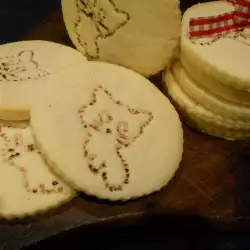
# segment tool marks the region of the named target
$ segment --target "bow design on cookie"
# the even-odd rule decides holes
[[[189,21],[189,38],[193,40],[200,38],[207,38],[211,37],[215,38],[213,42],[222,37],[234,32],[233,38],[235,39],[239,37],[241,41],[247,43],[247,38],[250,38],[249,31],[245,30],[250,27],[250,0],[233,0],[229,2],[234,6],[234,10],[230,12],[221,14],[216,16],[199,17],[191,18]]]

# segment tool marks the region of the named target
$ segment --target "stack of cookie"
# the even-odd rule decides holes
[[[10,219],[21,218],[51,209],[71,200],[77,193],[49,169],[41,155],[41,151],[36,146],[29,123],[31,104],[40,94],[42,90],[46,88],[46,82],[55,74],[66,69],[73,64],[86,64],[87,60],[82,54],[75,50],[68,47],[50,42],[40,41],[26,41],[7,44],[0,46],[0,97],[0,164],[0,217]]]
[[[131,70],[115,65],[102,62],[90,62],[78,51],[59,44],[42,41],[27,41],[8,44],[0,46],[0,119],[0,217],[8,219],[21,218],[51,209],[69,201],[76,196],[79,191],[100,198],[114,201],[121,200],[125,201],[143,196],[159,190],[167,184],[173,176],[178,168],[182,157],[183,145],[183,137],[181,125],[177,112],[166,97],[152,84],[147,79]]]
[[[178,0],[106,0],[102,1],[68,0],[62,2],[64,18],[69,34],[76,46],[82,53],[65,46],[45,41],[29,41],[0,45],[0,212],[0,217],[8,219],[21,218],[51,209],[71,200],[79,192],[114,201],[120,200],[124,201],[140,197],[159,190],[167,184],[176,172],[182,157],[183,145],[183,133],[178,114],[167,98],[149,81],[135,71],[148,76],[162,70],[170,60],[178,44],[180,17],[180,13]],[[86,59],[94,59],[118,64],[122,66],[100,62],[90,62]]]
[[[21,218],[43,212],[69,201],[81,192],[103,199],[124,201],[140,197],[159,190],[167,184],[176,172],[182,157],[183,145],[183,133],[178,114],[167,98],[152,84],[145,78],[137,73],[148,76],[162,70],[172,57],[179,40],[180,13],[178,0],[104,0],[100,1],[70,0],[63,0],[62,4],[65,23],[70,36],[79,51],[54,43],[42,41],[29,41],[0,45],[0,212],[0,217],[8,219]],[[105,61],[122,66],[100,62],[90,62],[86,59]]]
[[[219,1],[195,5],[187,10],[183,17],[182,23],[181,42],[180,60],[175,61],[172,65],[171,70],[166,71],[165,76],[165,84],[166,90],[184,117],[186,121],[200,130],[212,135],[229,139],[241,139],[250,137],[250,73],[249,69],[250,57],[250,39],[248,25],[250,13],[250,4],[247,0],[238,3]]]

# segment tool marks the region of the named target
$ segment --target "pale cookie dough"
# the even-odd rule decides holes
[[[76,189],[103,199],[116,200],[126,200],[146,195],[159,190],[167,184],[176,172],[182,157],[183,145],[183,133],[180,120],[176,111],[167,98],[152,84],[146,79],[133,71],[107,63],[93,62],[89,64],[89,74],[82,74],[82,67],[73,67],[50,79],[55,84],[49,84],[45,92],[38,98],[31,112],[31,122],[36,141],[48,162],[55,172]]]
[[[250,73],[249,69],[250,59],[250,38],[248,28],[247,28],[241,33],[232,32],[229,34],[218,39],[208,38],[202,38],[191,41],[189,37],[189,19],[196,17],[202,17],[215,16],[233,11],[234,7],[232,3],[221,1],[216,1],[212,2],[206,3],[196,5],[187,10],[184,15],[182,20],[181,49],[181,55],[185,60],[187,68],[189,64],[195,64],[196,71],[197,70],[205,73],[206,77],[211,78],[224,85],[241,90],[250,91]]]
[[[213,95],[225,100],[225,101],[229,101],[239,105],[242,105],[250,107],[250,92],[241,90],[224,85],[220,82],[219,81],[212,78],[212,74],[210,73],[202,72],[200,68],[196,66],[195,60],[190,61],[190,60],[185,61],[187,60],[181,55],[180,60],[185,70],[192,79],[200,85],[204,90],[212,93]]]
[[[46,41],[21,41],[23,42],[18,42],[0,45],[0,119],[9,120],[29,120],[29,112],[31,103],[39,94],[47,80],[54,74],[74,63],[85,64],[87,61],[85,57],[78,51],[66,46]]]
[[[62,0],[62,7],[65,24],[70,37],[78,50],[91,60],[96,60],[105,61],[120,65],[134,70],[143,75],[148,76],[155,74],[164,68],[174,53],[179,41],[181,16],[178,0]]]
[[[248,123],[238,122],[233,120],[227,119],[215,114],[209,110],[206,109],[201,105],[189,96],[176,80],[170,71],[166,71],[164,78],[164,85],[165,91],[172,99],[182,115],[185,117],[185,121],[197,129],[205,133],[215,136],[220,137],[231,140],[241,139],[245,139],[250,137],[250,124]]]
[[[1,124],[0,139],[0,218],[10,219],[21,218],[43,212],[56,207],[71,200],[77,193],[67,186],[52,173],[44,162],[38,150],[34,144],[34,142],[30,128],[28,127],[22,129],[3,126]]]
[[[223,117],[238,121],[246,122],[250,122],[250,107],[239,105],[222,99],[218,97],[203,89],[198,82],[193,81],[188,75],[183,68],[180,62],[177,61],[172,64],[172,72],[174,77],[183,89],[195,100],[207,109],[212,111],[213,113],[221,115]]]

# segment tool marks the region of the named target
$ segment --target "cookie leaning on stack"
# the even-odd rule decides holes
[[[79,52],[69,47],[51,42],[43,41],[24,41],[1,45],[0,46],[0,119],[17,121],[20,120],[28,120],[31,103],[39,94],[48,79],[57,72],[74,63],[83,63],[87,61],[85,57]]]
[[[42,41],[26,41],[2,45],[0,47],[1,56],[0,61],[0,118],[9,121],[1,121],[0,128],[0,218],[10,219],[21,218],[43,212],[58,206],[69,201],[76,196],[76,192],[67,185],[48,168],[34,142],[33,136],[27,121],[21,122],[23,120],[29,120],[30,116],[30,108],[33,102],[37,97],[42,89],[46,88],[46,81],[56,73],[74,63],[81,64],[84,71],[87,60],[82,54],[71,48],[50,42]]]
[[[78,50],[82,52],[88,59],[104,61],[120,65],[132,69],[145,76],[149,76],[157,73],[167,65],[174,52],[179,42],[179,35],[181,15],[178,0],[89,0],[62,0],[62,6],[64,21],[70,37]]]
[[[90,62],[88,75],[83,74],[81,65],[69,68],[53,77],[53,84],[48,84],[46,90],[37,99],[31,111],[31,125],[38,145],[52,169],[64,180],[76,189],[103,199],[116,200],[127,200],[140,197],[159,190],[168,183],[176,171],[182,158],[183,144],[183,135],[180,121],[177,113],[166,97],[152,84],[148,80],[136,73],[122,67],[100,62]]]
[[[27,78],[22,78],[24,82],[28,81],[35,96],[29,100],[29,106],[27,116],[30,115],[29,108],[32,108],[31,117],[32,130],[27,123],[25,127],[17,127],[2,125],[0,133],[0,173],[0,217],[7,219],[21,218],[43,212],[67,202],[76,196],[76,189],[99,198],[113,200],[127,200],[140,197],[159,190],[169,182],[178,168],[182,157],[183,145],[183,135],[180,121],[177,113],[168,100],[146,79],[133,71],[117,66],[105,63],[87,62],[81,55],[75,64],[63,68],[60,72],[49,75],[47,82],[40,83],[39,96],[29,81],[33,71],[24,72]],[[22,111],[16,111],[16,118],[20,117]],[[6,116],[10,117],[11,110],[6,110]],[[24,62],[20,61],[14,63],[16,69],[16,64]]]
[[[122,65],[148,76],[158,72],[168,64],[173,55],[178,44],[180,19],[179,0],[118,0],[90,1],[80,0],[66,1],[62,0],[64,18],[69,34],[81,53],[68,47],[45,41],[25,41],[0,46],[0,119],[5,121],[0,130],[0,217],[8,219],[20,218],[46,211],[70,200],[77,194],[75,189],[102,199],[125,201],[147,195],[159,190],[168,183],[175,173],[182,158],[183,146],[183,134],[178,114],[165,96],[144,77],[126,68],[105,63],[95,62],[88,63],[82,52],[90,59],[103,60]],[[24,127],[7,126],[7,124],[29,120],[31,107],[31,128],[27,121]]]
[[[76,196],[76,192],[63,183],[60,179],[52,173],[44,162],[40,152],[34,144],[34,140],[29,126],[21,128],[15,128],[1,125],[0,140],[0,218],[10,219],[21,218],[37,214],[59,206],[64,203],[68,202]]]
[[[88,63],[82,53],[62,45],[43,41],[25,41],[0,46],[0,119],[5,120],[0,130],[0,180],[0,217],[8,219],[20,218],[46,211],[70,200],[76,195],[75,189],[103,199],[116,200],[127,200],[147,195],[159,190],[169,182],[178,168],[182,157],[183,145],[183,134],[178,114],[168,100],[145,78],[129,69],[105,63],[92,62]],[[81,4],[81,13],[77,12],[77,35],[88,39],[89,43],[83,49],[91,49],[83,52],[90,58],[94,58],[93,53],[97,52],[97,57],[133,68],[145,75],[150,75],[159,71],[169,62],[178,43],[180,18],[179,1],[161,0],[156,2],[151,0],[138,1],[109,0],[105,1],[94,1],[96,5],[92,6],[90,0],[86,5],[84,1],[63,2],[64,5],[75,3]],[[66,11],[66,23],[70,28],[71,17],[76,15],[74,8]],[[26,121],[25,127],[8,126],[7,121],[11,123]],[[28,122],[32,107],[32,126],[30,129]],[[90,21],[85,15],[88,10],[94,19]],[[81,27],[87,23],[87,28],[83,34]],[[171,29],[167,29],[165,24],[170,24]],[[98,35],[93,34],[93,26]],[[124,51],[124,47],[131,52]]]
[[[231,3],[217,1],[193,6],[185,13],[182,21],[182,25],[180,62],[175,62],[165,74],[165,84],[166,90],[184,115],[187,121],[200,130],[209,134],[230,139],[239,139],[248,138],[250,134],[250,74],[247,66],[250,61],[250,52],[248,44],[250,40],[246,36],[243,40],[244,28],[242,35],[237,29],[225,34],[217,34],[212,37],[203,34],[205,28],[201,31],[197,32],[197,27],[192,29],[190,20],[195,18],[194,22],[199,22],[199,17],[208,17],[221,15],[234,10],[235,6]],[[203,37],[193,37],[196,33]]]

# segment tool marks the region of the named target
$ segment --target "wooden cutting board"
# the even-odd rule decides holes
[[[102,203],[94,199],[83,195],[77,198],[67,205],[43,215],[19,221],[0,221],[0,249],[18,249],[62,232],[85,225],[101,222],[111,219],[119,220],[119,218],[128,217],[134,215],[140,216],[146,213],[154,212],[179,213],[194,213],[210,219],[217,223],[220,222],[248,222],[250,213],[250,143],[246,142],[232,142],[207,136],[192,129],[183,124],[184,134],[185,139],[183,160],[180,169],[170,184],[161,191],[150,196],[123,204],[118,204]],[[61,12],[57,12],[52,14],[45,20],[29,35],[24,38],[25,40],[38,39],[52,41],[72,46],[63,23]],[[162,76],[158,75],[151,79],[156,85],[160,86]]]

